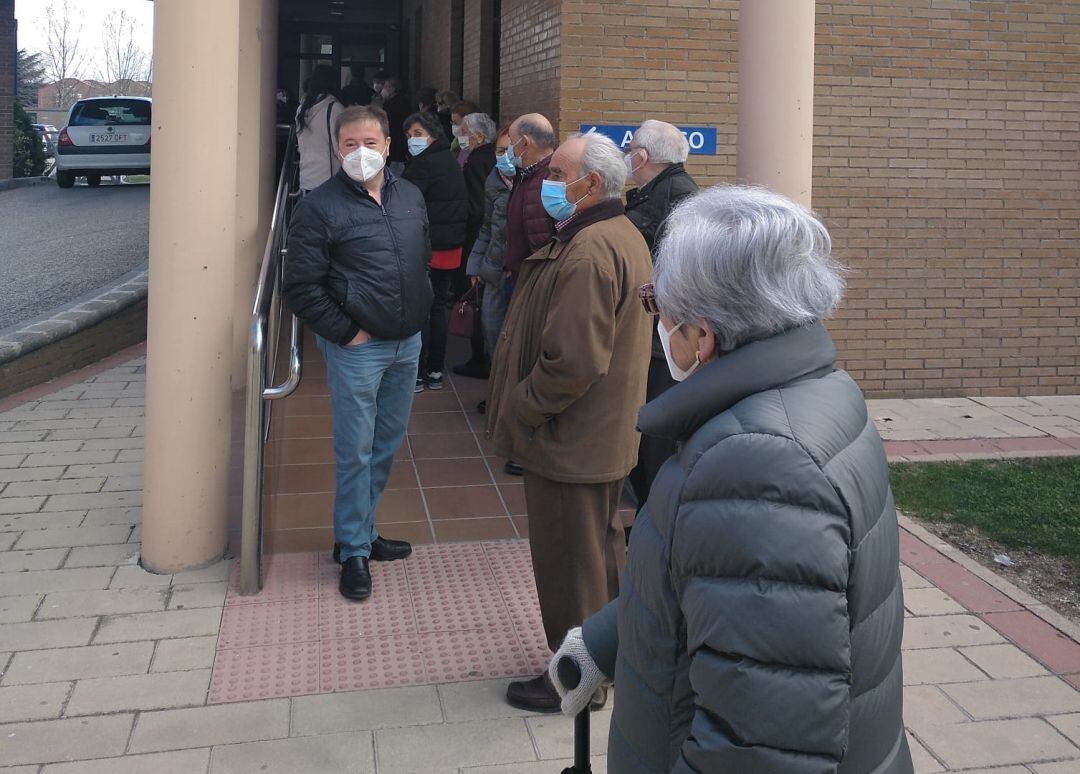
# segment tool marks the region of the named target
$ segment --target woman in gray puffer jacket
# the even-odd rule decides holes
[[[856,384],[834,365],[835,347],[821,322],[839,302],[844,285],[824,226],[810,211],[778,195],[756,188],[719,186],[688,199],[673,215],[656,264],[655,287],[642,289],[645,305],[658,313],[669,366],[679,384],[641,409],[640,430],[676,440],[680,450],[662,467],[633,531],[620,597],[568,635],[555,659],[574,658],[584,676],[578,689],[568,692],[551,669],[568,715],[581,709],[598,686],[613,677],[618,693],[610,731],[608,770],[614,774],[677,772],[717,774],[910,774],[913,768],[902,722],[901,644],[903,617],[896,516],[883,446]]]

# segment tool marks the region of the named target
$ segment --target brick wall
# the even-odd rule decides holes
[[[1080,370],[1080,212],[1076,191],[1080,180],[1080,11],[1075,2],[989,2],[978,0],[863,0],[856,3],[818,3],[814,202],[832,230],[839,256],[853,268],[845,305],[832,326],[847,369],[872,394],[1044,394],[1076,392]]]
[[[12,175],[14,100],[15,86],[16,26],[14,15],[14,0],[0,0],[0,179],[10,179]]]
[[[507,121],[527,112],[540,112],[558,124],[561,33],[561,6],[570,5],[559,0],[502,0],[501,64],[500,77],[500,118]]]
[[[845,366],[872,395],[1037,394],[1076,392],[1080,375],[1080,95],[1080,9],[1071,1],[991,2],[984,0],[861,0],[852,3],[817,3],[814,202],[833,232],[836,254],[852,268],[846,302],[831,325]],[[703,183],[729,182],[733,176],[737,88],[737,0],[656,0],[647,5],[565,0],[562,19],[559,127],[564,137],[585,122],[634,123],[646,117],[718,127],[720,151],[716,157],[691,157],[690,170]]]

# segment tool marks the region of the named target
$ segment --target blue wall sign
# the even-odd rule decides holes
[[[690,142],[690,155],[717,155],[717,129],[710,127],[678,127]],[[639,127],[638,125],[628,125],[582,124],[579,130],[583,133],[595,131],[612,139],[619,147],[624,149],[630,144],[633,134]]]

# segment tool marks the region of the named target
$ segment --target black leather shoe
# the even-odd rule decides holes
[[[351,557],[342,564],[341,576],[339,586],[340,593],[346,598],[359,601],[367,599],[372,594],[372,581],[369,569],[369,560],[365,557]]]
[[[370,558],[374,561],[394,561],[407,558],[412,552],[412,547],[408,542],[388,539],[380,537],[372,542]]]
[[[513,461],[507,461],[504,466],[504,472],[509,475],[516,476],[523,476],[524,470],[520,465]]]
[[[508,703],[515,708],[533,712],[551,714],[559,712],[561,708],[561,700],[546,672],[533,679],[525,681],[514,681],[509,684],[506,695]]]
[[[486,414],[487,405],[487,401],[483,400],[478,403],[477,408],[477,412],[482,415]]]

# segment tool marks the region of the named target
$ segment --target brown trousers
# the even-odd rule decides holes
[[[528,528],[533,568],[547,642],[552,651],[556,651],[569,629],[579,625],[608,602],[618,596],[620,576],[625,563],[626,551],[624,531],[617,515],[623,481],[598,484],[577,484],[556,482],[527,471],[523,477],[529,523]]]

